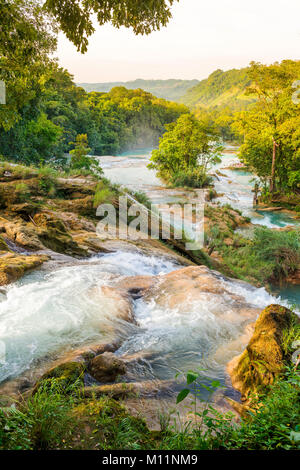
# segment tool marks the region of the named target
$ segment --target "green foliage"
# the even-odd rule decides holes
[[[5,0],[0,0],[1,21],[0,38],[0,79],[6,83],[6,105],[1,107],[0,120],[0,129],[3,128],[7,131],[19,121],[24,115],[30,102],[35,102],[42,88],[43,77],[47,69],[49,62],[48,54],[53,52],[56,46],[56,41],[51,23],[41,8],[40,2],[20,0],[9,1]],[[33,106],[31,117],[36,116],[36,111]]]
[[[20,202],[24,202],[29,198],[30,194],[30,190],[27,184],[23,183],[20,183],[16,185],[15,190],[16,193]]]
[[[71,157],[71,164],[70,166],[72,170],[86,170],[98,176],[104,173],[103,172],[99,164],[98,160],[89,156],[88,155],[91,150],[88,146],[88,140],[86,134],[80,134],[76,136],[76,141],[69,144],[74,145],[74,149],[70,151]]]
[[[253,409],[242,417],[240,423],[236,422],[232,413],[223,414],[215,409],[211,403],[199,399],[200,389],[204,389],[210,395],[221,386],[218,381],[208,381],[202,377],[202,371],[189,371],[186,375],[187,388],[178,395],[178,403],[186,398],[192,391],[190,406],[190,421],[171,424],[171,417],[161,417],[162,429],[161,433],[150,433],[143,419],[130,416],[121,404],[105,396],[95,399],[85,400],[76,384],[66,389],[66,385],[53,377],[41,383],[38,389],[27,401],[23,400],[9,407],[0,407],[0,449],[11,450],[82,449],[130,449],[134,450],[149,449],[188,450],[221,449],[225,450],[236,449],[256,450],[295,449],[299,447],[299,425],[298,421],[300,410],[299,389],[299,375],[291,368],[287,368],[286,374],[278,379],[253,405]]]
[[[96,208],[100,205],[104,203],[108,204],[112,204],[114,201],[116,197],[116,192],[112,187],[111,189],[110,184],[107,184],[105,180],[101,180],[103,181],[99,182],[96,188],[93,201],[93,207]]]
[[[194,87],[188,90],[181,100],[186,105],[199,108],[200,107],[208,108],[209,107],[213,109],[217,107],[227,106],[232,110],[237,110],[246,107],[250,102],[254,101],[253,98],[245,96],[245,91],[251,80],[248,74],[248,68],[243,68],[241,69],[232,69],[225,72],[219,69],[215,71],[206,79],[201,81]]]
[[[39,184],[39,188],[42,194],[52,197],[55,196],[56,192],[57,182],[57,174],[56,170],[51,167],[47,166],[43,166],[39,169],[38,174]]]
[[[241,242],[238,249],[230,247],[218,246],[221,249],[225,263],[230,267],[237,277],[250,281],[255,281],[261,284],[265,284],[269,280],[277,281],[285,278],[292,273],[298,268],[300,260],[300,240],[298,231],[285,232],[275,231],[265,228],[256,228],[254,234],[254,239],[245,243]]]
[[[288,329],[285,329],[282,333],[282,344],[283,350],[286,355],[293,352],[295,348],[294,349],[294,345],[300,343],[300,323],[293,320],[293,322]]]
[[[151,201],[145,193],[141,191],[132,191],[126,188],[126,192],[136,199],[139,203],[144,205],[144,206],[150,210],[151,210]]]
[[[16,406],[0,409],[0,449],[19,450],[37,450],[54,449],[58,447],[66,437],[70,435],[72,431],[74,422],[70,412],[73,405],[73,400],[70,395],[67,400],[62,393],[59,385],[53,379],[50,390],[48,385],[44,388],[41,386],[37,392],[26,401],[19,402]]]
[[[300,383],[298,374],[291,368],[283,379],[279,379],[271,388],[270,392],[260,398],[257,410],[250,413],[247,417],[242,420],[241,427],[235,430],[224,446],[226,448],[257,450],[294,449],[298,448],[299,444],[295,438],[298,432],[299,436],[299,418],[300,412],[299,387]]]
[[[241,422],[237,424],[232,413],[223,414],[217,411],[213,406],[208,403],[203,407],[194,405],[194,410],[190,410],[195,419],[186,423],[180,429],[175,425],[164,432],[165,437],[160,445],[162,449],[212,449],[235,450],[239,449],[248,450],[259,450],[294,449],[299,448],[299,425],[300,403],[299,397],[300,387],[300,381],[298,373],[291,368],[287,368],[286,374],[280,378],[270,387],[269,391],[258,397],[253,404],[253,408],[241,418]],[[196,383],[199,378],[199,373],[191,371],[187,375],[187,383]],[[177,403],[181,401],[188,395],[189,389],[183,389],[178,396]],[[219,386],[218,382],[214,382],[208,387],[211,392]]]
[[[0,130],[0,138],[1,152],[6,158],[27,163],[52,162],[61,167],[67,167],[67,160],[64,156],[72,147],[69,143],[76,141],[77,135],[86,134],[90,149],[88,153],[99,155],[114,154],[133,147],[143,147],[157,145],[159,136],[165,131],[165,125],[177,119],[179,115],[188,111],[185,106],[163,100],[141,90],[127,90],[121,87],[115,88],[108,93],[85,93],[82,88],[76,87],[70,74],[53,63],[49,63],[42,88],[21,110],[21,115],[17,123],[8,130]],[[28,89],[25,83],[24,88],[18,92],[23,93]],[[86,165],[83,158],[83,170]]]
[[[87,0],[82,4],[73,0],[66,2],[62,2],[58,0],[46,0],[45,7],[48,12],[53,15],[62,30],[70,41],[76,46],[78,51],[86,52],[88,43],[88,37],[95,31],[92,21],[92,15],[95,15],[99,24],[111,23],[114,27],[119,28],[122,26],[132,29],[135,34],[149,34],[153,31],[158,30],[167,24],[171,16],[170,7],[176,0],[151,0],[146,2],[140,2],[128,0],[124,0],[117,2],[114,0],[101,0],[96,2],[93,0]]]
[[[32,164],[37,164],[41,161],[49,160],[52,158],[61,156],[61,138],[63,133],[63,129],[55,124],[47,118],[46,114],[42,113],[36,120],[32,120],[28,122],[24,130],[24,139],[27,144],[25,162]]]
[[[236,116],[234,128],[245,139],[240,149],[240,157],[242,161],[250,166],[265,183],[270,182],[270,191],[273,192],[275,188],[286,191],[299,189],[300,143],[299,131],[300,121],[300,108],[292,99],[294,91],[293,84],[300,76],[300,61],[286,60],[267,66],[257,63],[252,63],[248,73],[251,79],[252,83],[248,90],[248,95],[257,98],[256,104]],[[272,157],[275,152],[275,158]]]
[[[219,161],[219,153],[221,149],[217,141],[217,137],[212,130],[206,127],[191,114],[183,114],[176,122],[167,126],[167,131],[160,140],[159,149],[152,151],[151,162],[148,167],[156,170],[159,177],[168,182],[174,182],[178,185],[185,181],[184,173],[186,173],[186,182],[190,181],[195,188],[198,183],[200,188],[208,181],[206,176],[210,165]]]
[[[87,95],[84,105],[86,109],[83,123],[86,127],[89,140],[94,153],[98,155],[114,154],[132,147],[149,147],[157,145],[159,138],[165,130],[165,125],[174,121],[183,113],[189,112],[185,106],[163,100],[156,97],[140,89],[134,90],[128,90],[123,87],[117,87],[112,89],[109,93],[100,93],[92,92]]]
[[[171,187],[180,187],[201,188],[207,186],[211,184],[214,179],[208,175],[204,172],[202,168],[196,168],[190,169],[177,171],[171,178],[170,183]]]

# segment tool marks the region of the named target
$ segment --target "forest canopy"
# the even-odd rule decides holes
[[[42,83],[31,89],[32,97],[19,109],[17,122],[7,130],[3,125],[0,129],[0,137],[1,153],[7,158],[27,163],[37,163],[50,160],[62,160],[64,152],[68,152],[71,148],[69,143],[76,139],[77,134],[86,134],[91,152],[96,155],[115,154],[130,148],[153,146],[158,144],[158,140],[165,130],[165,125],[174,121],[183,113],[187,113],[188,109],[182,105],[160,99],[142,90],[128,90],[123,87],[116,87],[108,93],[86,92],[81,88],[76,86],[70,74],[65,70],[59,67],[55,63],[51,63],[45,72]]]

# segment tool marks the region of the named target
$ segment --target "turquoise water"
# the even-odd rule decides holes
[[[202,190],[193,190],[167,189],[157,177],[155,171],[147,168],[151,154],[151,149],[147,148],[131,152],[126,152],[117,156],[98,157],[103,168],[105,176],[113,182],[121,184],[135,191],[144,191],[154,204],[187,202],[195,202],[200,195]],[[214,184],[217,191],[220,195],[216,200],[223,204],[229,203],[232,207],[241,210],[244,215],[250,217],[252,223],[272,228],[282,228],[288,226],[300,225],[298,221],[290,213],[282,211],[262,211],[253,209],[253,196],[252,189],[255,183],[253,175],[248,171],[237,169],[232,170],[225,168],[239,161],[235,153],[223,153],[221,162],[210,170],[214,177]],[[300,304],[300,289],[296,286],[288,286],[276,291],[282,298],[292,304]],[[218,169],[221,175],[214,174]]]
[[[242,211],[244,215],[250,217],[252,224],[262,225],[272,228],[282,228],[291,225],[299,225],[299,222],[292,215],[287,212],[260,211],[253,209],[253,196],[254,176],[249,172],[242,170],[230,170],[225,168],[239,161],[235,153],[223,153],[221,162],[214,166],[211,170],[211,174],[214,175],[214,181],[215,189],[221,195],[216,200],[223,204],[229,204],[233,207]],[[164,189],[164,185],[156,176],[155,171],[147,168],[150,158],[152,149],[146,148],[131,152],[129,151],[116,156],[111,156],[99,157],[100,164],[104,170],[105,176],[115,183],[121,184],[135,191],[144,191],[153,203],[177,202],[188,202],[194,197],[195,191],[177,190]],[[222,175],[214,174],[218,169]]]
[[[280,295],[281,298],[288,301],[291,306],[295,306],[299,311],[300,307],[300,290],[299,286],[291,284],[289,284],[285,286],[281,286],[279,289],[277,286],[273,286],[271,290],[274,295]]]
[[[299,225],[299,221],[287,211],[261,211],[253,208],[253,189],[255,182],[255,176],[251,173],[247,171],[238,169],[227,169],[227,167],[240,161],[234,153],[226,154],[225,152],[222,156],[222,160],[212,171],[220,170],[221,175],[215,175],[215,180],[214,184],[216,191],[221,195],[216,199],[222,204],[228,203],[233,207],[242,211],[243,215],[250,217],[252,223],[265,226],[271,228],[282,228],[291,225]]]

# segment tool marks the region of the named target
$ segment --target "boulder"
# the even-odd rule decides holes
[[[10,238],[12,241],[25,248],[28,248],[34,250],[38,250],[43,249],[43,246],[40,240],[39,240],[37,232],[33,224],[29,223],[20,222],[20,221],[11,222],[7,222],[3,224],[4,229],[8,238]]]
[[[103,243],[96,234],[90,231],[85,231],[81,230],[80,232],[74,233],[72,235],[74,240],[80,247],[93,254],[94,253],[108,253],[112,251],[103,247]]]
[[[115,381],[118,376],[123,376],[126,372],[126,367],[124,361],[116,356],[110,352],[106,352],[95,357],[89,362],[88,369],[89,373],[99,382],[104,383],[110,383]]]
[[[74,362],[66,362],[58,365],[47,371],[38,381],[34,386],[33,393],[36,393],[39,388],[44,384],[54,378],[58,384],[59,383],[61,387],[67,391],[68,388],[73,385],[83,386],[85,367],[84,363]]]
[[[258,310],[247,304],[244,298],[231,292],[226,287],[223,276],[216,272],[211,270],[205,266],[189,266],[161,276],[158,282],[151,288],[146,291],[143,298],[147,301],[154,299],[157,305],[164,308],[178,308],[182,312],[189,312],[189,306],[196,302],[202,303],[211,300],[215,305],[215,314],[221,316],[233,316],[227,319],[234,321],[235,315],[253,318],[258,312]],[[224,306],[220,308],[222,302]]]
[[[126,291],[130,295],[134,297],[138,297],[142,295],[148,289],[154,286],[157,281],[157,277],[148,275],[140,275],[138,276],[129,276],[117,281],[115,285],[116,287]]]
[[[112,286],[98,286],[90,289],[89,293],[92,300],[98,303],[100,311],[106,316],[108,320],[111,319],[118,318],[127,322],[131,324],[134,320],[131,302],[127,294],[123,291]]]
[[[279,374],[283,372],[286,363],[289,359],[289,353],[287,353],[283,345],[283,337],[284,331],[288,330],[295,322],[299,322],[298,316],[288,309],[279,305],[270,305],[263,310],[256,322],[254,332],[246,349],[241,355],[233,359],[228,365],[228,369],[234,388],[240,391],[243,402],[244,401],[250,400],[250,394],[259,392],[269,386]]]
[[[40,240],[44,246],[54,251],[72,256],[87,256],[87,251],[83,248],[79,246],[68,231],[64,222],[60,219],[48,213],[40,213],[35,215],[33,220],[37,227],[37,233]]]

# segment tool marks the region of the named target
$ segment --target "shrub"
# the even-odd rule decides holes
[[[104,181],[101,181],[97,186],[95,192],[93,202],[93,207],[96,208],[101,204],[106,203],[110,204],[113,203],[114,199],[115,199],[116,195],[115,191],[110,188],[110,187],[106,185]]]
[[[188,169],[184,171],[179,171],[171,177],[170,184],[175,187],[184,187],[201,188],[207,186],[212,183],[212,177],[203,172],[202,168],[195,168],[191,169]]]
[[[56,191],[57,181],[57,171],[52,168],[48,166],[44,166],[39,169],[38,173],[39,183],[39,188],[42,193],[51,197],[55,195]]]
[[[74,149],[70,151],[71,157],[71,169],[76,170],[84,170],[96,175],[99,176],[104,173],[103,172],[97,159],[94,158],[88,155],[91,150],[88,146],[88,140],[86,134],[77,134],[75,142],[70,142],[70,145],[74,145]]]
[[[16,185],[15,190],[16,193],[19,201],[22,202],[26,201],[29,198],[30,194],[29,186],[24,183],[20,183]]]

